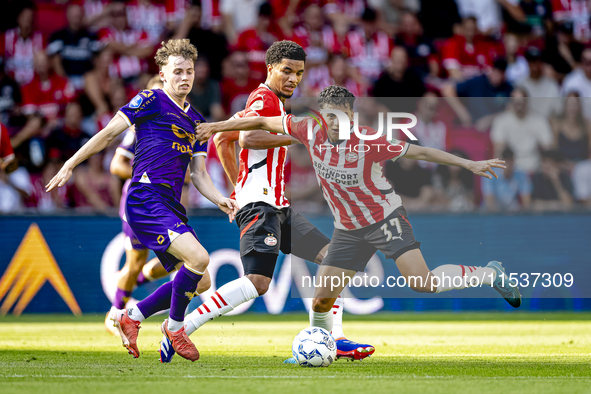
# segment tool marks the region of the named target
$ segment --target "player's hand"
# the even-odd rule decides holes
[[[473,160],[468,167],[468,169],[477,175],[485,177],[489,179],[495,178],[498,179],[498,175],[494,172],[493,168],[500,168],[505,169],[504,161],[499,159],[490,159],[492,160],[478,161],[475,162]]]
[[[224,198],[217,204],[220,209],[221,210],[227,214],[228,214],[230,222],[233,222],[237,213],[239,209],[239,207],[236,201],[236,200],[229,198]]]
[[[215,127],[215,123],[199,123],[195,128],[195,135],[197,140],[200,141],[200,145],[201,145],[210,139],[212,135],[216,133]]]
[[[46,192],[50,192],[57,187],[61,187],[71,178],[73,169],[70,165],[66,162],[60,170],[51,180],[46,186]]]

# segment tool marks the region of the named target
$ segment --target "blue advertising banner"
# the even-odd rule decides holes
[[[591,310],[591,288],[588,284],[591,277],[591,215],[584,214],[502,216],[490,215],[411,215],[410,220],[426,261],[430,268],[445,264],[483,265],[492,260],[502,261],[508,272],[515,272],[524,296],[522,310]],[[124,263],[124,239],[119,218],[92,216],[50,216],[44,217],[0,217],[0,313],[98,313],[107,311],[114,293],[117,272]],[[382,288],[368,295],[361,289],[351,289],[346,304],[347,312],[363,314],[385,311],[463,310],[508,310],[512,308],[490,288],[464,290],[463,295],[473,292],[468,298],[458,298],[460,291],[424,296],[405,288]],[[238,249],[239,230],[221,216],[195,216],[190,221],[211,257],[209,269],[213,283],[211,291],[242,274]],[[277,313],[306,310],[310,301],[299,298],[298,285],[292,279],[292,272],[314,275],[315,265],[290,256],[280,256],[273,282],[267,294],[236,309],[233,314],[247,311]],[[389,276],[395,277],[399,275],[394,263],[377,254],[368,267],[367,272],[380,278],[381,287]],[[311,220],[326,234],[331,235],[333,227],[331,217],[318,217]],[[134,299],[142,299],[161,284],[162,280],[136,289],[133,294]],[[196,297],[189,307],[196,308],[201,301]],[[542,277],[545,272],[550,275],[550,283]],[[540,274],[537,283],[533,286],[535,274]]]

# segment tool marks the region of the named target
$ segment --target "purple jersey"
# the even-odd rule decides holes
[[[193,156],[206,155],[207,143],[202,145],[196,144],[194,129],[195,125],[205,121],[203,117],[187,103],[184,109],[177,103],[161,88],[151,90],[143,90],[126,105],[119,110],[118,114],[123,117],[130,126],[134,123],[136,134],[136,144],[133,170],[132,183],[138,182],[148,184],[166,184],[172,187],[176,199],[180,200],[183,185],[188,165]]]

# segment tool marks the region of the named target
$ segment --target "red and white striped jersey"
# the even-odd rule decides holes
[[[149,40],[154,45],[159,43],[165,31],[168,16],[167,14],[165,5],[154,2],[147,4],[138,0],[132,0],[128,2],[126,9],[128,24],[132,30],[146,32]]]
[[[362,76],[373,81],[377,80],[383,70],[389,64],[391,51],[394,47],[393,41],[386,33],[379,31],[370,37],[366,37],[363,29],[358,28],[347,33],[344,44],[346,53],[349,57],[349,61],[352,66],[358,69]]]
[[[126,45],[135,45],[142,47],[150,45],[148,34],[144,31],[128,29],[123,31],[117,29],[113,27],[107,27],[99,30],[98,35],[101,43],[106,46],[111,42],[117,42]],[[134,56],[115,55],[109,68],[109,72],[112,77],[129,78],[138,76],[143,72],[147,72],[148,66],[146,59],[140,59]]]
[[[239,156],[239,173],[235,189],[232,195],[236,200],[240,208],[250,203],[257,202],[264,202],[277,208],[289,207],[289,202],[285,196],[285,184],[284,175],[287,152],[286,146],[267,150],[242,149]],[[244,117],[255,116],[264,116],[269,117],[286,115],[283,104],[276,94],[268,88],[266,84],[262,84],[250,94],[244,113]]]
[[[348,140],[331,143],[326,132],[316,122],[310,140],[308,136],[308,118],[296,118],[288,114],[283,120],[284,131],[304,144],[310,155],[318,182],[335,219],[335,228],[346,230],[360,229],[379,222],[383,220],[402,204],[401,199],[394,191],[392,186],[384,176],[382,162],[388,160],[396,160],[405,154],[409,146],[407,142],[396,140],[388,141],[385,135],[373,140],[362,140],[353,133]],[[369,127],[360,127],[359,132],[363,135],[373,135],[377,132]]]
[[[33,61],[35,52],[42,52],[44,48],[44,43],[42,33],[38,31],[34,31],[29,37],[23,38],[20,33],[20,29],[17,27],[6,31],[3,36],[0,36],[0,57],[5,57],[5,69],[8,74],[14,77],[15,81],[20,85],[24,85],[30,82],[34,76],[34,70]]]

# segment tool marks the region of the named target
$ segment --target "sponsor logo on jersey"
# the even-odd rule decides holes
[[[273,236],[269,236],[264,239],[264,243],[269,246],[275,246],[277,243],[277,238]]]
[[[130,102],[129,107],[135,109],[139,108],[143,101],[143,99],[138,93]]]
[[[355,152],[350,152],[345,155],[346,162],[354,162],[358,160],[358,154]]]
[[[172,123],[171,128],[173,132],[178,138],[183,138],[181,139],[187,138],[191,144],[192,145],[193,145],[196,139],[195,134],[193,133],[188,132]]]
[[[19,316],[46,282],[50,283],[69,307],[73,314],[78,315],[82,314],[81,310],[45,240],[37,224],[33,223],[29,228],[10,263],[0,280],[0,301],[10,291],[0,308],[0,315],[6,315],[16,302],[13,314]]]
[[[249,108],[252,110],[262,110],[264,105],[262,100],[258,100],[254,102],[253,102]]]

